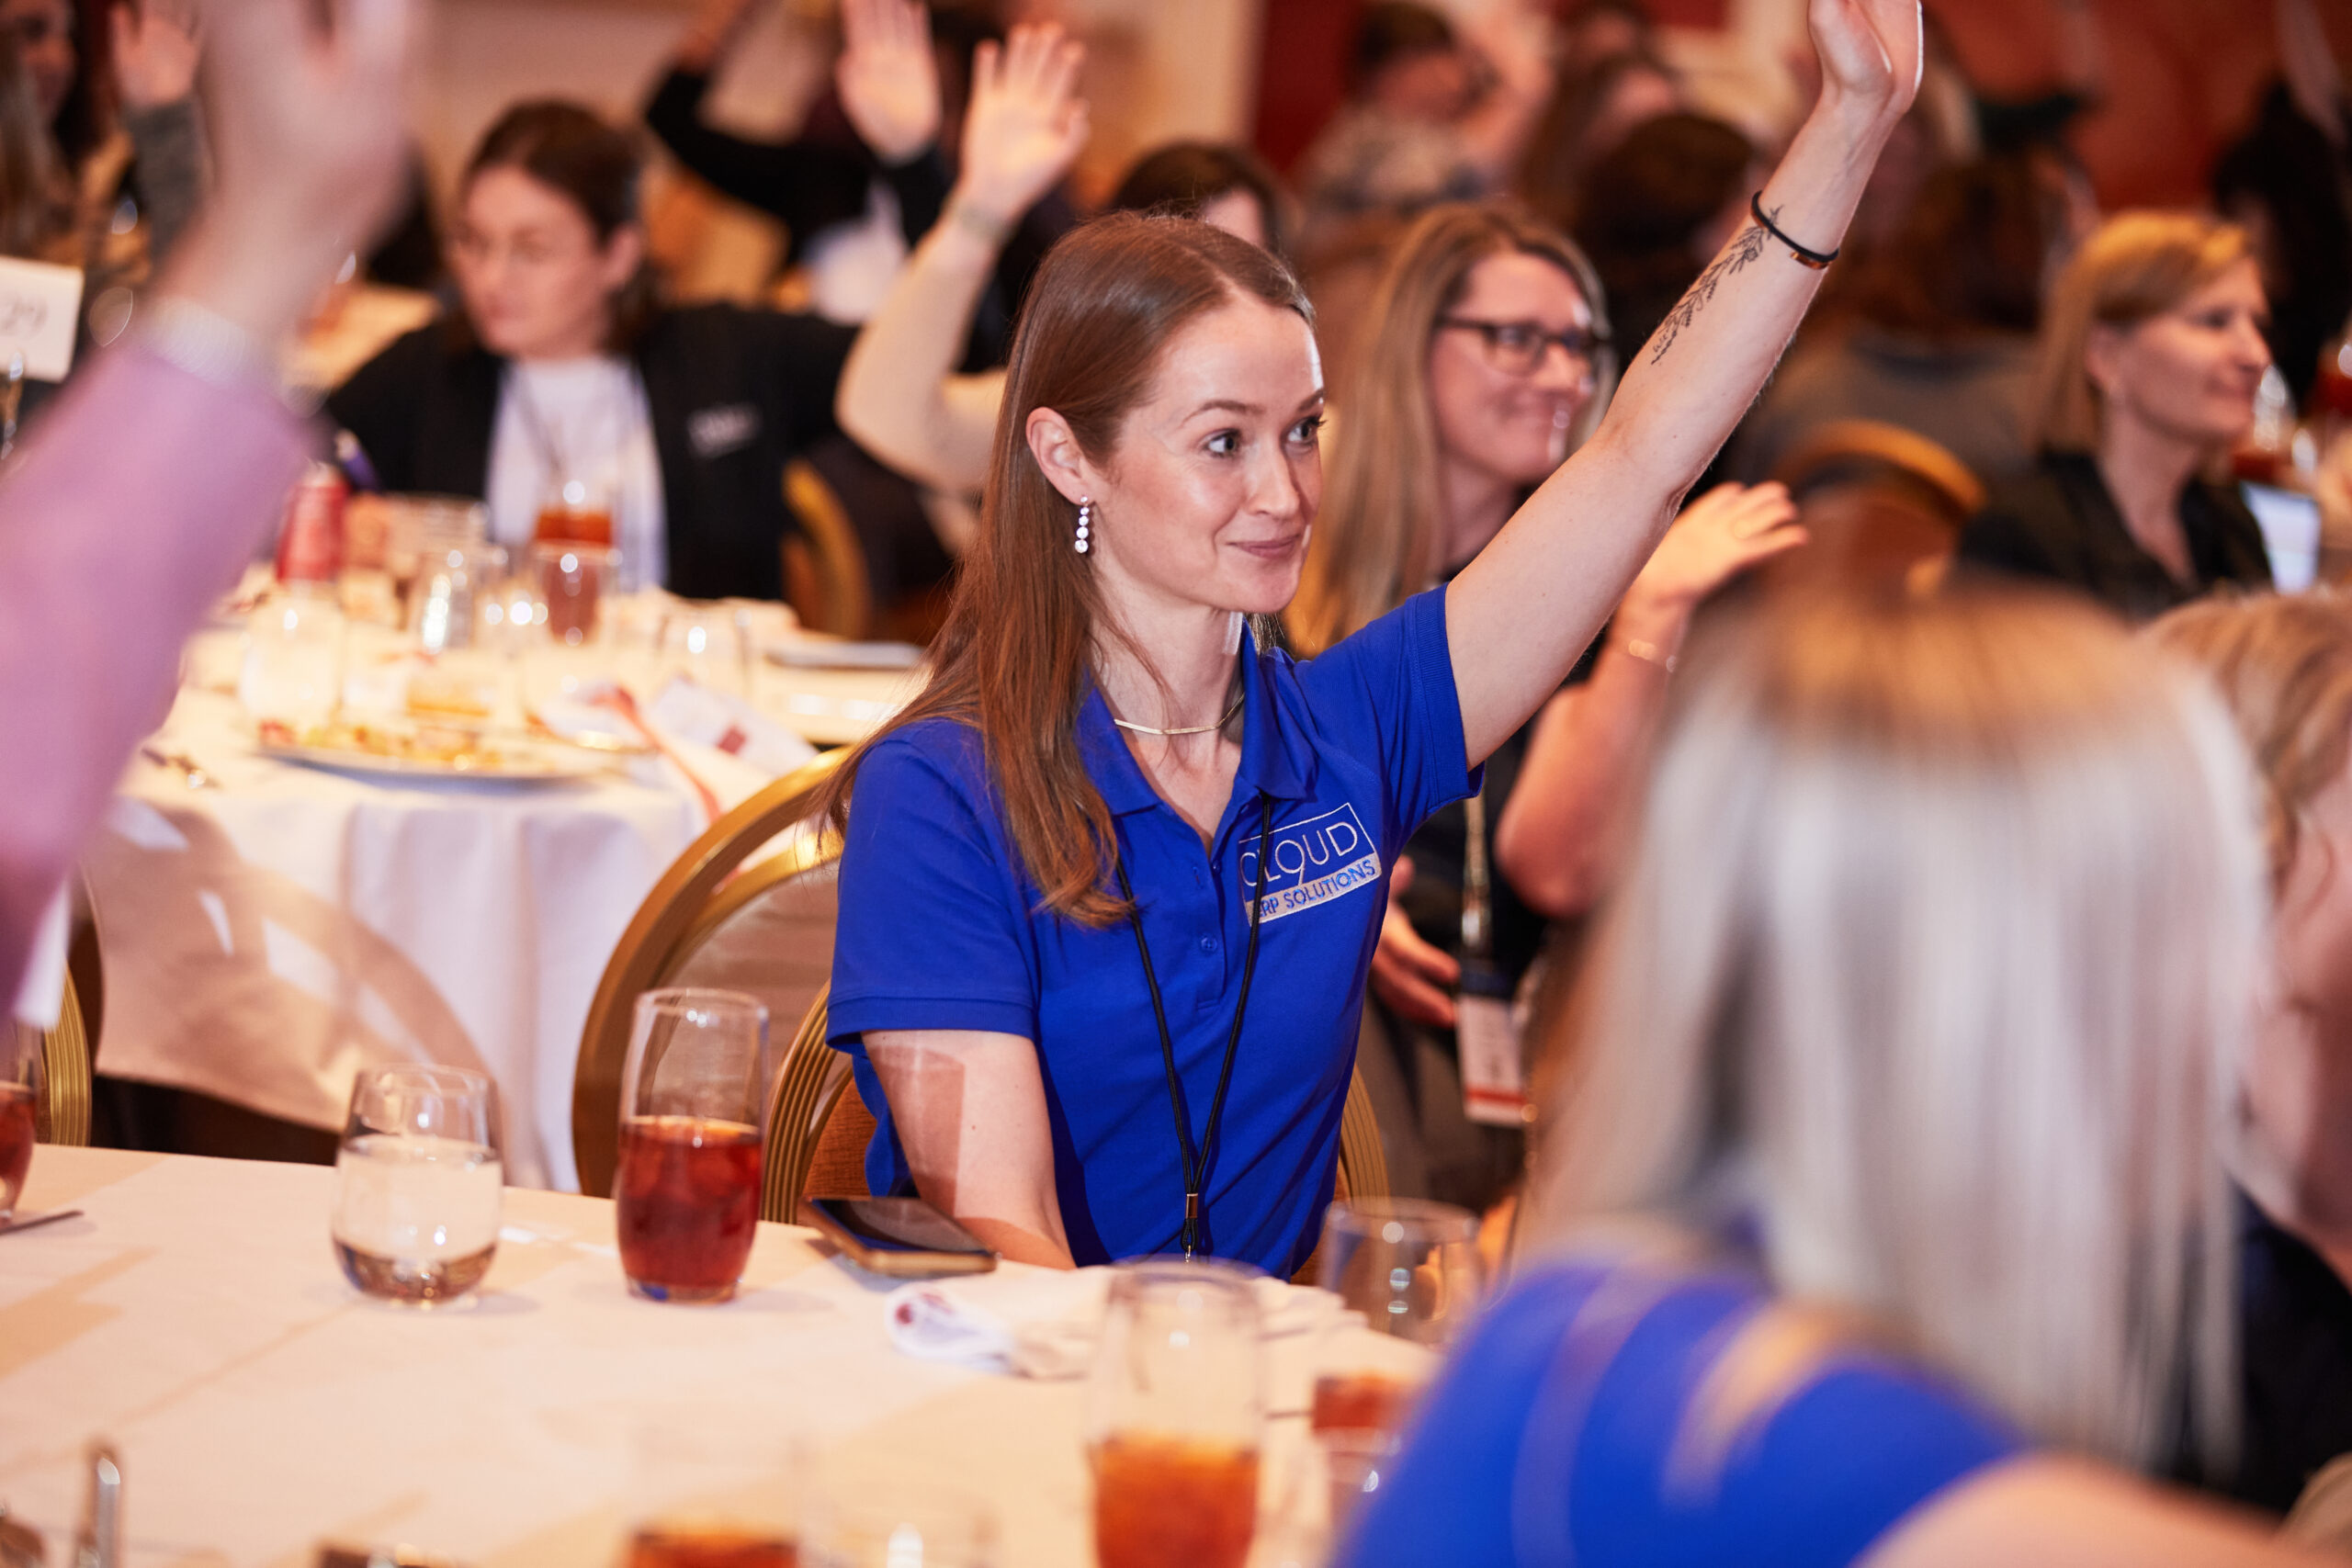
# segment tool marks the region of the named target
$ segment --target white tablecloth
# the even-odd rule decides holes
[[[191,1089],[313,1127],[338,1128],[359,1066],[427,1060],[489,1070],[505,1097],[506,1170],[514,1184],[577,1190],[569,1128],[573,1070],[588,1009],[610,953],[654,881],[707,824],[707,811],[669,764],[648,760],[591,780],[546,785],[369,780],[278,761],[255,751],[233,699],[191,684],[154,741],[160,750],[187,753],[216,783],[196,790],[170,768],[135,760],[106,824],[84,857],[107,979],[101,1071]],[[910,678],[905,671],[760,671],[759,705],[787,722],[814,707],[820,739],[849,739],[871,729]],[[725,807],[752,793],[767,775],[707,751],[695,764]],[[219,668],[220,651],[197,649],[190,669]]]
[[[994,1501],[1003,1531],[999,1564],[1039,1568],[1091,1563],[1081,1382],[1032,1382],[904,1358],[888,1348],[881,1318],[882,1284],[826,1258],[799,1228],[762,1225],[741,1299],[718,1309],[656,1306],[628,1296],[616,1258],[609,1202],[543,1192],[507,1193],[507,1237],[475,1311],[416,1315],[364,1303],[341,1281],[326,1237],[332,1173],[322,1168],[46,1148],[36,1151],[26,1207],[81,1206],[86,1217],[0,1239],[0,1500],[50,1537],[55,1563],[80,1506],[83,1445],[102,1435],[119,1448],[130,1563],[310,1565],[316,1542],[413,1543],[479,1568],[598,1568],[614,1562],[632,1489],[632,1443],[650,1409],[698,1408],[714,1423],[808,1438],[838,1462],[870,1461],[911,1482],[945,1480]],[[1301,1420],[1271,1422],[1268,1451],[1303,1442]],[[1268,1356],[1286,1367],[1311,1348],[1275,1340]],[[1037,1271],[1005,1266],[1008,1285]]]

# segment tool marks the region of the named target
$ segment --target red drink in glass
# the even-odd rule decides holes
[[[0,1083],[0,1220],[13,1213],[27,1178],[35,1140],[36,1099],[32,1089],[25,1085]]]
[[[657,1302],[720,1303],[733,1296],[751,1247],[759,1210],[762,1149],[756,1126],[700,1117],[669,1115],[623,1120],[616,1188],[619,1252],[632,1291]]]
[[[1094,1450],[1096,1558],[1099,1568],[1241,1568],[1249,1554],[1258,1509],[1259,1458],[1257,1451],[1217,1440],[1122,1432],[1105,1438]]]
[[[798,1555],[794,1542],[743,1530],[655,1528],[638,1531],[631,1542],[628,1568],[796,1568]]]
[[[1418,1389],[1402,1379],[1371,1371],[1319,1375],[1314,1386],[1310,1426],[1313,1432],[1346,1431],[1394,1433],[1400,1428]]]

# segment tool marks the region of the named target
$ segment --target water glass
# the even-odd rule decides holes
[[[531,546],[529,580],[544,613],[541,618],[547,636],[569,647],[579,647],[595,642],[599,626],[599,604],[616,590],[620,554],[614,548],[582,544],[540,542]]]
[[[794,1568],[800,1529],[800,1480],[807,1471],[806,1456],[789,1433],[777,1428],[774,1406],[747,1404],[735,1406],[698,1401],[635,1410],[627,1568]]]
[[[717,604],[687,605],[673,606],[663,619],[657,660],[659,679],[682,676],[715,691],[745,697],[750,688],[749,643],[734,609]]]
[[[0,1222],[12,1216],[27,1179],[36,1137],[37,1114],[45,1066],[43,1057],[44,1037],[40,1030],[10,1018],[0,1021]]]
[[[1153,1259],[1124,1267],[1114,1279],[1091,1378],[1089,1434],[1095,1484],[1094,1529],[1099,1568],[1241,1568],[1248,1558],[1257,1518],[1263,1398],[1260,1311],[1254,1269],[1221,1261]]]
[[[722,1303],[734,1295],[752,1242],[760,1204],[767,1014],[760,1001],[739,992],[680,987],[650,991],[639,997],[623,1076],[616,1199],[620,1258],[632,1292],[655,1302]]]
[[[479,1287],[493,1261],[501,1220],[503,1170],[494,1085],[481,1072],[443,1066],[412,1066],[363,1070],[357,1077],[338,1155],[332,1235],[344,1273],[363,1295],[407,1306],[432,1307],[463,1300]]]
[[[1477,1250],[1478,1220],[1468,1211],[1448,1204],[1412,1199],[1356,1199],[1333,1203],[1327,1212],[1319,1249],[1320,1282],[1339,1295],[1344,1305],[1363,1314],[1368,1327],[1432,1348],[1450,1344],[1475,1314],[1484,1292],[1484,1268]]]
[[[421,554],[407,598],[406,628],[416,647],[431,655],[473,647],[485,602],[506,573],[507,555],[502,547],[478,542],[436,544]]]
[[[488,514],[484,504],[466,498],[427,495],[388,495],[382,498],[385,571],[391,581],[401,611],[400,624],[406,626],[413,588],[424,559],[451,548],[481,545],[488,537]]]
[[[239,703],[252,718],[283,724],[299,733],[330,724],[340,705],[345,662],[346,617],[334,594],[299,589],[271,592],[248,618],[238,682]]]
[[[901,1470],[871,1468],[852,1472],[831,1467],[823,1471],[810,1501],[799,1554],[803,1568],[990,1568],[996,1560],[999,1524],[994,1507],[984,1498]]]

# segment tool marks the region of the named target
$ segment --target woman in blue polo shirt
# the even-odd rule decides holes
[[[915,1189],[1014,1258],[1066,1265],[1195,1249],[1288,1273],[1309,1254],[1332,1184],[1338,1133],[1388,864],[1426,814],[1474,788],[1476,766],[1559,685],[1773,364],[1810,299],[1885,136],[1917,88],[1917,0],[1813,0],[1824,93],[1754,207],[1759,222],[1736,236],[1631,366],[1603,425],[1448,587],[1421,595],[1303,665],[1275,649],[1265,629],[1292,597],[1319,497],[1322,378],[1306,302],[1284,266],[1259,249],[1188,220],[1113,217],[1072,233],[1040,269],[1016,337],[983,513],[925,693],[842,774],[844,850],[830,1028],[880,1122],[867,1167],[876,1191]]]

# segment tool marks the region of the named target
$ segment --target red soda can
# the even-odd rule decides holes
[[[275,563],[276,577],[282,582],[333,583],[341,574],[345,554],[344,513],[349,486],[333,465],[313,462],[290,493],[286,523],[279,538]]]

